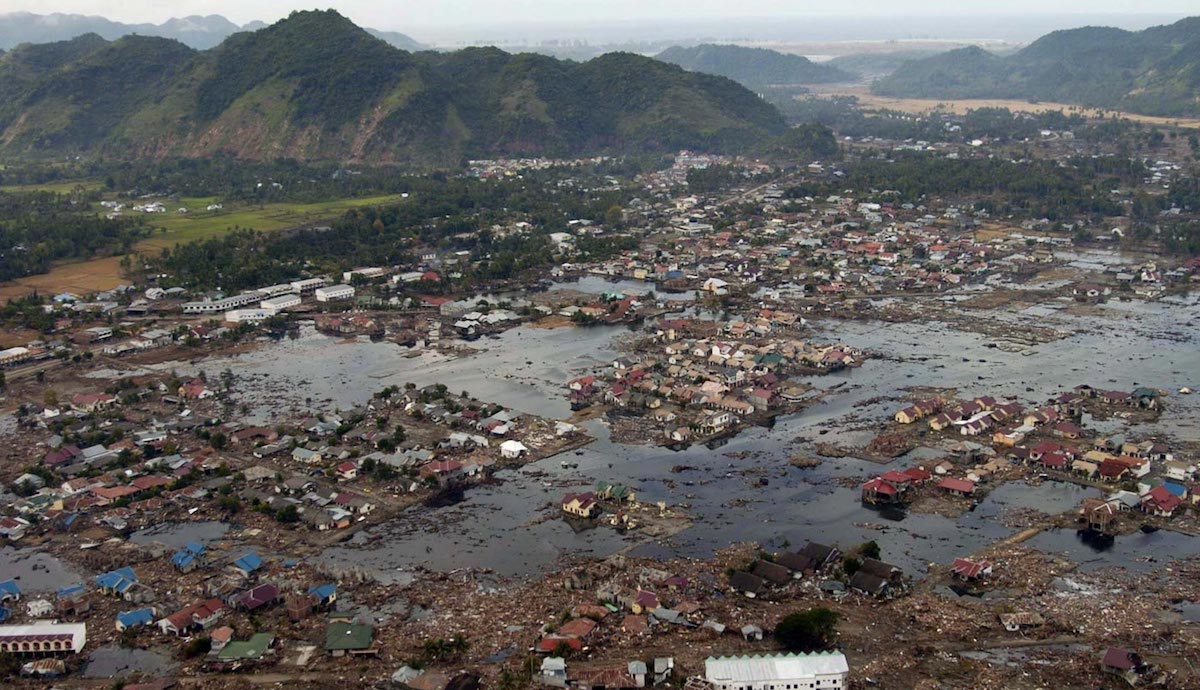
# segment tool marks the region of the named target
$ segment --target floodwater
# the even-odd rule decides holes
[[[230,529],[228,524],[217,521],[198,521],[196,522],[170,522],[153,525],[134,532],[129,536],[129,541],[136,544],[159,543],[173,549],[178,549],[190,542],[197,542],[205,545],[221,539]]]
[[[1080,571],[1085,572],[1117,566],[1123,567],[1136,572],[1152,572],[1172,560],[1196,556],[1200,556],[1200,539],[1192,536],[1166,530],[1161,530],[1148,534],[1139,531],[1109,539],[1088,532],[1069,529],[1061,529],[1043,532],[1026,542],[1028,546],[1049,553],[1061,555],[1079,566]]]
[[[127,678],[134,675],[150,677],[160,677],[172,674],[176,667],[176,663],[166,656],[155,651],[120,647],[115,645],[108,645],[94,650],[89,654],[82,672],[83,678]]]
[[[236,371],[238,398],[252,408],[248,418],[267,424],[277,414],[344,411],[366,402],[373,394],[386,387],[411,382],[421,386],[443,382],[455,392],[465,390],[482,400],[499,402],[518,411],[557,418],[570,416],[569,402],[562,393],[566,382],[585,372],[607,364],[619,354],[613,348],[614,337],[631,332],[626,326],[599,326],[581,330],[573,328],[544,329],[525,327],[508,330],[495,339],[482,339],[471,344],[479,352],[466,357],[451,357],[435,351],[414,352],[390,342],[372,342],[368,339],[342,340],[322,335],[309,325],[302,327],[298,338],[267,344],[246,354],[207,360],[189,369],[187,363],[171,362],[159,367],[189,373],[203,369],[212,376],[228,368]]]
[[[50,554],[41,551],[29,549],[19,549],[9,546],[0,546],[0,581],[15,579],[23,593],[38,592],[52,592],[60,588],[83,583],[86,576],[71,565]]]
[[[469,567],[493,569],[499,575],[520,575],[548,567],[566,555],[608,555],[631,545],[613,530],[598,527],[577,533],[563,520],[540,518],[558,513],[552,506],[568,489],[543,487],[537,466],[501,471],[495,476],[502,484],[485,486],[470,490],[462,502],[445,508],[431,509],[420,506],[386,525],[370,529],[349,545],[330,548],[322,557],[332,563],[352,561],[359,566],[385,571],[418,566],[443,571]]]
[[[1185,622],[1194,623],[1200,623],[1200,603],[1194,602],[1182,602],[1175,607],[1175,610]]]
[[[586,275],[573,282],[555,283],[549,290],[562,289],[567,289],[590,294],[600,295],[608,293],[620,293],[626,296],[634,296],[643,297],[649,293],[654,292],[658,299],[670,301],[692,301],[697,299],[698,293],[694,290],[689,290],[677,292],[666,292],[659,290],[654,282],[645,282],[626,279],[622,279],[614,282],[599,276]]]
[[[626,549],[641,555],[705,557],[734,541],[757,541],[770,549],[798,545],[809,539],[850,545],[870,539],[878,541],[885,558],[915,573],[973,551],[1017,531],[1002,524],[1006,512],[1024,509],[1058,514],[1099,493],[1061,482],[1000,486],[973,511],[954,519],[934,515],[871,510],[860,503],[857,484],[886,467],[853,458],[827,459],[817,468],[797,469],[786,462],[793,453],[816,458],[812,443],[823,440],[852,448],[866,443],[902,403],[895,400],[913,386],[957,388],[961,395],[1012,396],[1031,406],[1082,383],[1126,390],[1143,385],[1168,390],[1200,384],[1200,301],[1195,297],[1171,301],[1104,304],[1098,317],[1067,314],[1056,302],[1037,316],[979,310],[979,318],[1058,329],[1064,338],[1032,347],[1032,356],[997,349],[991,336],[962,331],[940,322],[896,323],[826,320],[814,324],[815,340],[843,342],[890,357],[869,359],[861,368],[806,379],[819,390],[834,389],[823,402],[799,414],[778,419],[772,429],[752,428],[715,450],[699,445],[683,451],[612,443],[602,420],[585,425],[596,441],[568,458],[578,467],[562,468],[558,457],[497,475],[498,483],[470,489],[461,502],[440,509],[418,508],[326,552],[325,559],[352,562],[390,574],[420,566],[436,569],[489,568],[502,575],[527,575],[546,570],[565,554],[604,555]],[[238,375],[238,394],[265,422],[273,412],[291,409],[315,412],[351,408],[387,385],[439,383],[524,412],[562,419],[570,415],[563,384],[573,377],[606,365],[618,352],[619,339],[630,335],[628,327],[542,329],[522,327],[471,344],[480,352],[460,359],[429,352],[412,357],[395,344],[334,340],[305,327],[300,336],[246,354],[203,362],[210,374],[231,367]],[[646,542],[600,527],[575,533],[553,507],[563,493],[592,486],[598,479],[633,485],[643,502],[663,501],[693,516],[693,525],[674,538]],[[1081,558],[1088,566],[1154,567],[1145,557],[1166,558],[1200,552],[1200,540],[1173,533],[1130,536],[1099,553],[1065,531],[1044,534],[1030,542],[1036,547]],[[1170,395],[1162,420],[1138,429],[1166,438],[1195,436],[1200,396]],[[898,468],[945,453],[927,448],[890,464]],[[1128,430],[1122,419],[1094,424],[1105,433]],[[622,286],[601,281],[607,291]]]

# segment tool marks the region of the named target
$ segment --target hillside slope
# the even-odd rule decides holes
[[[94,36],[46,46],[26,46],[0,56],[0,93],[10,96],[0,103],[0,157],[99,153],[114,157],[202,156],[222,152],[246,158],[338,159],[453,164],[467,156],[512,155],[567,155],[605,151],[732,150],[784,132],[785,122],[774,108],[736,83],[631,54],[609,54],[581,64],[530,54],[512,55],[496,49],[468,49],[451,53],[410,53],[394,48],[332,11],[297,13],[263,30],[233,35],[215,49],[200,52],[166,39],[129,36],[110,43]]]
[[[907,63],[873,85],[873,92],[888,96],[931,98],[1007,98],[1056,101],[1163,116],[1196,116],[1200,110],[1200,18],[1188,18],[1174,24],[1135,32],[1094,26],[1050,33],[1009,57],[999,57],[977,48],[966,48]]]
[[[656,59],[681,66],[686,70],[727,77],[749,87],[772,85],[794,85],[837,82],[854,80],[855,75],[835,67],[815,63],[804,57],[761,48],[752,48],[733,45],[704,44],[692,47],[674,46],[657,55]]]

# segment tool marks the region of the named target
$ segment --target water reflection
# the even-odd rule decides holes
[[[813,539],[850,545],[873,538],[883,546],[884,557],[915,572],[976,550],[1016,531],[1002,523],[1005,512],[1023,509],[1060,514],[1099,492],[1055,481],[1035,486],[1016,483],[997,488],[974,510],[955,519],[919,513],[881,513],[862,507],[856,484],[883,470],[880,465],[852,458],[826,458],[819,467],[801,470],[787,463],[793,453],[815,456],[814,439],[851,447],[865,445],[897,407],[895,401],[916,384],[958,389],[965,395],[1015,396],[1033,404],[1080,383],[1127,389],[1142,385],[1173,389],[1200,369],[1199,327],[1194,299],[1182,304],[1138,303],[1103,305],[1121,318],[1119,330],[1108,317],[1080,316],[1054,310],[1037,324],[1062,329],[1069,337],[1036,346],[1034,357],[997,349],[992,338],[937,322],[893,323],[830,320],[814,323],[815,340],[837,341],[902,359],[871,358],[862,368],[804,379],[818,390],[838,389],[804,412],[779,418],[772,428],[753,428],[715,447],[695,446],[676,453],[664,448],[613,444],[602,420],[587,422],[585,428],[599,439],[563,467],[553,458],[516,472],[499,473],[500,484],[472,489],[454,506],[415,510],[326,555],[386,571],[421,565],[438,569],[478,567],[514,574],[537,573],[567,553],[609,554],[632,544],[607,528],[574,533],[557,515],[555,503],[563,493],[604,480],[634,485],[642,500],[684,507],[695,519],[691,528],[675,537],[637,546],[634,554],[705,557],[733,541],[753,540],[774,547]],[[386,385],[440,383],[525,412],[561,419],[571,415],[562,384],[574,376],[608,365],[630,333],[626,327],[542,329],[524,326],[474,344],[481,351],[462,359],[431,352],[413,354],[393,344],[329,339],[306,326],[296,338],[236,357],[207,360],[202,366],[212,372],[229,367],[239,374],[238,393],[265,422],[277,413],[352,408]],[[1038,547],[1120,564],[1141,556],[1136,539],[1159,540],[1170,545],[1154,557],[1197,551],[1196,541],[1177,535],[1135,535],[1097,553],[1071,533],[1041,535]],[[1165,437],[1194,435],[1193,421],[1200,416],[1200,396],[1172,396],[1161,421],[1139,427],[1139,432]],[[897,468],[946,454],[941,449],[925,447],[893,463]],[[1015,323],[1031,318],[981,310],[980,317]],[[633,286],[580,281],[583,286],[603,291]],[[1093,424],[1107,432],[1125,428],[1122,419]],[[680,475],[671,469],[682,464],[695,469]],[[864,525],[883,522],[884,531]]]

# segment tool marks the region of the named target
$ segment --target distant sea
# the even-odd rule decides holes
[[[528,46],[549,42],[601,45],[607,44],[681,42],[783,42],[936,40],[941,41],[1027,43],[1051,31],[1086,26],[1111,26],[1133,30],[1174,22],[1187,15],[1130,13],[1126,14],[1080,14],[935,16],[927,15],[836,17],[827,16],[759,17],[709,19],[674,19],[604,22],[552,22],[483,26],[408,26],[403,28],[424,42],[447,48],[467,45]]]

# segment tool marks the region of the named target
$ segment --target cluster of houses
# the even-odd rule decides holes
[[[1026,273],[1054,260],[1051,251],[1041,247],[1031,249],[1021,237],[1003,237],[982,241],[964,233],[979,221],[950,206],[937,213],[924,205],[855,199],[843,196],[798,199],[799,204],[789,204],[780,189],[767,189],[759,193],[763,217],[736,221],[732,227],[716,230],[716,207],[701,207],[698,198],[675,199],[677,214],[668,218],[653,215],[648,222],[661,224],[669,239],[627,251],[617,258],[582,267],[589,272],[602,276],[651,281],[668,289],[694,287],[715,294],[757,289],[761,284],[799,285],[815,296],[866,295],[900,291],[939,291],[983,279],[996,272]]]
[[[685,443],[696,437],[721,434],[745,418],[768,416],[802,400],[807,389],[789,382],[789,376],[833,371],[860,363],[864,354],[842,343],[815,344],[788,336],[788,331],[798,328],[803,321],[793,313],[764,311],[754,320],[723,323],[699,319],[676,319],[663,321],[653,338],[634,353],[615,360],[603,379],[591,374],[567,382],[571,404],[578,409],[600,400],[619,409],[641,410],[662,429],[666,442]]]
[[[938,398],[931,398],[918,401],[895,413],[895,420],[902,424],[913,424],[920,420],[928,419],[928,427],[936,432],[956,428],[961,436],[977,436],[983,434],[996,425],[1018,417],[1024,412],[1024,407],[1016,402],[1000,403],[990,396],[981,396],[972,400],[956,404],[950,404]]]
[[[1144,387],[1131,391],[1103,390],[1083,385],[1053,398],[1047,405],[1027,410],[1018,403],[997,403],[990,395],[959,403],[949,403],[939,398],[919,400],[894,413],[899,424],[912,424],[925,419],[933,430],[957,428],[963,436],[981,435],[993,426],[992,443],[1010,463],[1027,466],[1050,475],[1130,489],[1119,490],[1102,500],[1089,500],[1081,512],[1090,525],[1099,530],[1107,529],[1120,511],[1139,511],[1159,517],[1170,517],[1187,504],[1200,504],[1200,486],[1195,463],[1175,458],[1168,445],[1158,440],[1129,441],[1122,435],[1099,437],[1089,442],[1090,433],[1074,421],[1092,405],[1102,405],[1118,413],[1124,410],[1160,410],[1162,403],[1162,392]],[[903,504],[912,499],[915,489],[933,476],[923,467],[892,470],[871,479],[862,485],[862,501],[872,504]],[[945,477],[936,485],[940,489],[960,496],[973,496],[976,486],[997,470],[998,455],[991,449],[978,445],[979,454],[994,456],[987,465],[975,467],[962,478]],[[1152,468],[1158,467],[1157,479],[1152,479]]]
[[[277,644],[273,634],[260,632],[243,641],[233,638],[239,615],[261,616],[275,608],[292,621],[300,621],[320,611],[328,618],[325,649],[332,656],[376,654],[372,628],[336,611],[337,587],[334,583],[321,583],[288,591],[265,577],[268,563],[252,550],[233,557],[216,555],[201,544],[192,541],[169,557],[170,566],[182,576],[198,569],[207,571],[199,584],[200,594],[193,600],[171,606],[159,603],[159,593],[142,582],[133,566],[123,566],[92,577],[90,588],[83,583],[58,589],[52,602],[42,597],[26,603],[30,623],[11,624],[12,607],[23,596],[15,581],[0,582],[0,650],[18,657],[49,657],[79,654],[87,643],[87,626],[97,624],[91,602],[92,597],[115,599],[117,603],[113,622],[116,632],[127,637],[153,630],[164,636],[185,637],[202,634],[211,641],[210,659],[219,669],[267,660]],[[66,623],[51,618],[75,619]]]
[[[155,522],[166,512],[189,511],[233,498],[264,509],[281,520],[296,521],[318,531],[343,529],[365,520],[378,506],[367,490],[354,490],[355,485],[385,479],[412,493],[487,474],[494,465],[522,461],[544,446],[577,443],[581,437],[575,425],[526,417],[497,406],[488,406],[435,387],[402,391],[341,416],[328,414],[291,424],[293,436],[278,427],[222,423],[201,413],[206,410],[219,414],[213,383],[194,376],[169,385],[159,380],[143,381],[128,389],[130,397],[100,391],[77,393],[64,403],[27,419],[45,430],[38,467],[17,477],[11,485],[16,494],[0,517],[0,538],[17,542],[35,531],[74,531],[98,524],[122,532]],[[374,422],[392,407],[408,415],[405,427],[418,430],[413,439],[404,438],[402,426],[381,430]],[[106,442],[86,445],[80,439],[99,440],[98,431]]]
[[[806,578],[817,578],[821,580],[819,587],[824,594],[839,599],[849,591],[876,598],[889,598],[906,592],[907,581],[901,568],[872,557],[844,560],[842,552],[835,547],[810,541],[802,548],[794,552],[787,551],[775,554],[770,559],[760,558],[753,561],[747,569],[733,572],[729,578],[730,589],[749,598],[769,596],[775,591],[785,588]]]

